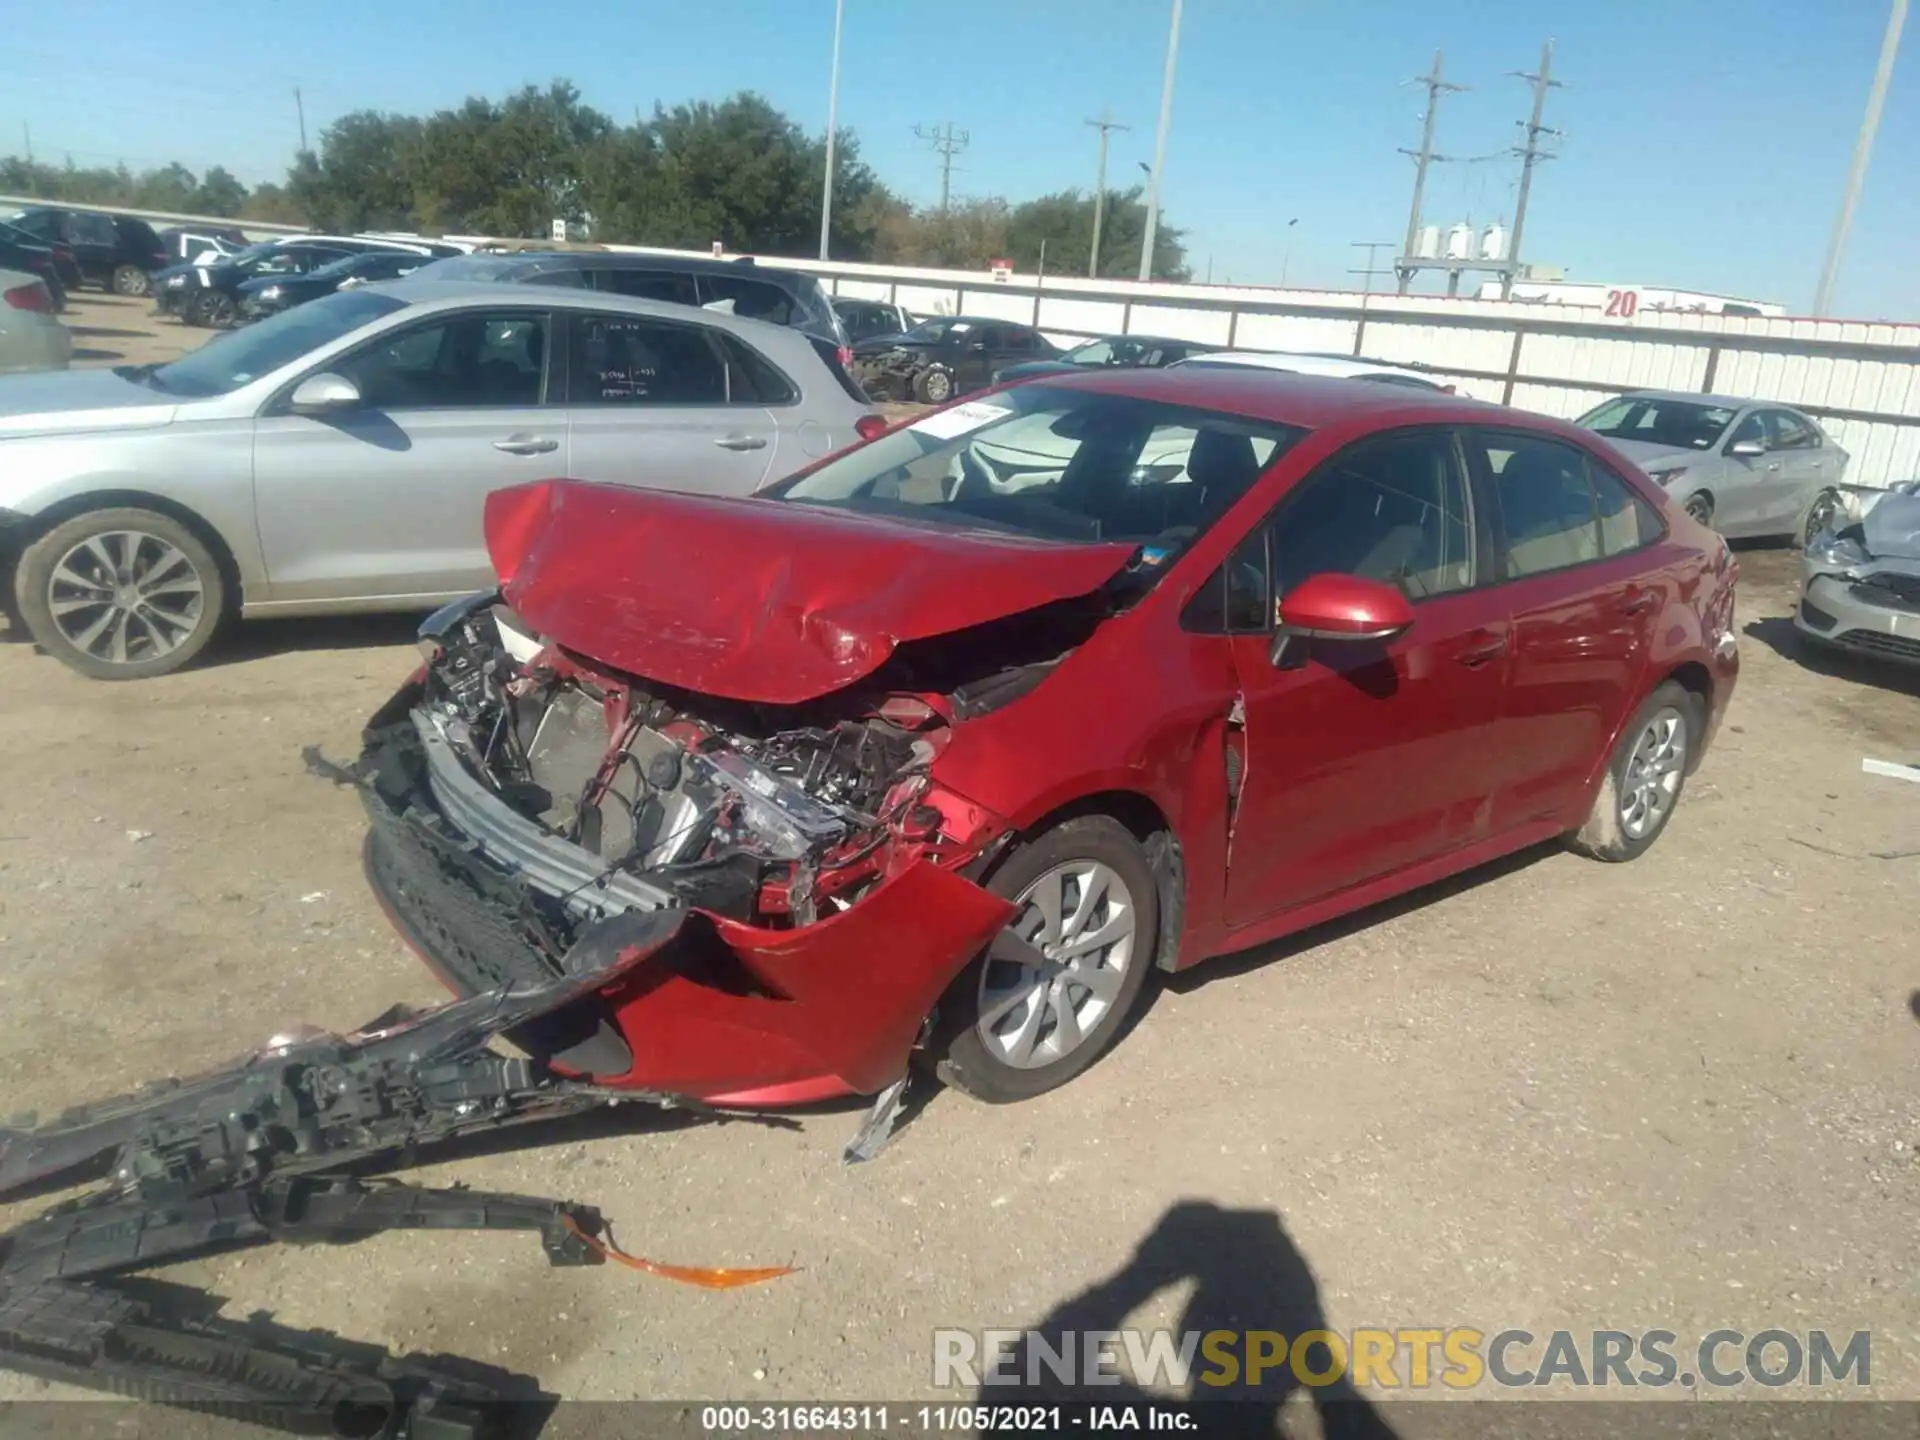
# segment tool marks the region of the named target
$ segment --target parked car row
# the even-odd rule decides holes
[[[138,297],[149,292],[151,274],[169,263],[168,249],[149,223],[137,217],[52,205],[30,205],[4,217],[6,224],[52,249],[62,284],[69,291],[91,284],[114,293]]]

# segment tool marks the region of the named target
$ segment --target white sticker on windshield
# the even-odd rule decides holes
[[[939,439],[951,439],[968,433],[1013,413],[1013,407],[985,402],[978,401],[964,403],[932,415],[909,426],[910,431]]]

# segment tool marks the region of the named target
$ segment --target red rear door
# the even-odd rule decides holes
[[[1550,816],[1577,824],[1587,804],[1586,789],[1641,690],[1655,623],[1673,582],[1661,572],[1654,547],[1664,529],[1655,511],[1577,446],[1530,432],[1486,430],[1471,433],[1467,450],[1500,522],[1499,568],[1504,581],[1491,593],[1502,598],[1511,627],[1507,688],[1501,725],[1504,768],[1493,824],[1502,831]]]

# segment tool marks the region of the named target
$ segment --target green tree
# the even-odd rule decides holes
[[[290,171],[286,191],[314,225],[325,230],[412,229],[416,194],[412,171],[420,140],[421,123],[417,118],[369,111],[350,112],[329,126],[322,134],[320,152],[301,152]]]
[[[245,209],[249,193],[247,187],[223,167],[215,165],[200,180],[193,204],[195,212],[218,217],[239,217]]]
[[[499,104],[474,96],[456,110],[438,112],[422,125],[414,165],[416,211],[425,227],[524,238],[544,235],[555,217],[578,223],[587,217],[587,194],[583,179],[588,159],[614,129],[607,116],[583,104],[576,88],[566,81],[555,81],[545,91],[529,86]]]
[[[1014,207],[1009,219],[1006,240],[1008,256],[1021,271],[1038,268],[1041,241],[1045,240],[1048,272],[1086,275],[1091,255],[1095,199],[1075,189],[1038,197]],[[1109,191],[1102,219],[1099,275],[1106,278],[1137,278],[1147,212],[1140,186],[1126,191]],[[1183,281],[1190,278],[1182,232],[1167,223],[1164,214],[1156,227],[1152,273],[1155,279]]]

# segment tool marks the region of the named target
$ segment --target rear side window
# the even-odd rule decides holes
[[[1640,547],[1649,529],[1656,538],[1660,529],[1658,518],[1619,481],[1590,464],[1583,450],[1551,439],[1513,434],[1490,434],[1482,437],[1485,458],[1501,513],[1506,541],[1505,576],[1512,579],[1553,572]]]
[[[741,318],[754,319],[783,326],[794,324],[796,309],[792,297],[780,286],[763,281],[726,276],[702,275],[699,282],[702,304],[732,301],[731,313]]]
[[[680,405],[725,404],[729,395],[728,364],[706,327],[675,325],[646,317],[587,314],[572,317],[569,378],[569,403]]]
[[[594,288],[603,291],[663,302],[690,305],[698,304],[695,282],[691,274],[630,269],[605,269],[591,272]]]
[[[111,219],[107,216],[85,212],[78,212],[71,217],[75,239],[82,243],[107,246],[118,246],[118,235]]]
[[[1788,450],[1817,448],[1819,444],[1818,434],[1805,422],[1791,412],[1777,410],[1765,412],[1770,450]]]
[[[799,399],[798,391],[786,376],[750,345],[731,335],[714,331],[714,337],[727,356],[729,399],[734,403],[754,403],[771,406],[793,404]]]
[[[589,288],[588,281],[580,270],[569,268],[524,271],[505,277],[527,283],[533,283],[579,289]]]

